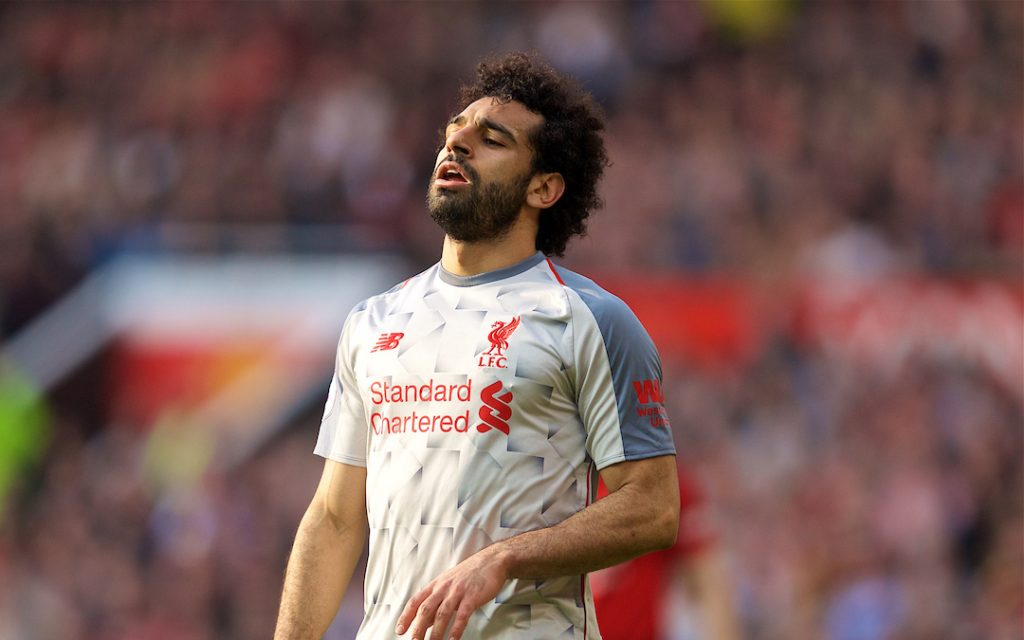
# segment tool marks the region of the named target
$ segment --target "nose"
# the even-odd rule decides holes
[[[470,127],[460,127],[453,130],[445,139],[445,147],[446,151],[467,157],[472,157],[472,147],[469,140],[469,131]]]

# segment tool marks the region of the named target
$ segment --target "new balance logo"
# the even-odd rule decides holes
[[[481,399],[483,403],[478,414],[483,424],[477,424],[477,430],[482,433],[495,429],[507,435],[511,432],[507,421],[512,415],[512,410],[510,404],[513,398],[511,391],[505,391],[501,381],[497,381],[486,387],[481,392]]]
[[[635,381],[632,382],[639,403],[644,404],[651,402],[664,403],[664,397],[658,380],[646,379],[645,380]]]
[[[392,350],[399,346],[399,341],[404,337],[404,333],[398,332],[394,332],[388,333],[386,332],[381,334],[370,353],[381,351]]]
[[[507,360],[505,356],[505,351],[509,345],[508,341],[510,337],[520,325],[520,316],[514,316],[509,322],[497,321],[492,324],[492,329],[488,334],[487,338],[491,345],[489,349],[481,354],[478,359],[478,366],[484,367],[507,368]]]

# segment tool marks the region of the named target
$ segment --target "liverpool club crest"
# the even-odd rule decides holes
[[[484,367],[507,368],[507,362],[505,352],[509,345],[509,338],[520,325],[520,316],[515,316],[507,322],[503,321],[497,321],[492,324],[492,330],[488,333],[487,338],[490,343],[490,348],[479,356],[478,366]]]

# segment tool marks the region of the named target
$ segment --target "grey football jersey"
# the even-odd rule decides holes
[[[408,599],[433,578],[489,544],[524,532],[554,525],[586,507],[595,498],[597,471],[613,463],[675,453],[663,404],[660,361],[650,338],[628,306],[588,279],[553,264],[539,252],[530,259],[501,270],[468,277],[455,276],[438,265],[355,307],[346,321],[337,350],[337,364],[315,450],[322,457],[367,468],[366,501],[370,540],[364,591],[365,616],[358,638],[370,640],[393,637],[396,621]],[[600,638],[586,576],[577,575],[538,580],[510,579],[496,598],[473,614],[464,637],[505,639]]]

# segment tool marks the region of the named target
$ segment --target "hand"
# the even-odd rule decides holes
[[[434,627],[436,640],[443,640],[441,635],[451,622],[452,626],[445,638],[459,640],[467,625],[470,615],[482,605],[494,599],[508,578],[507,570],[494,546],[484,549],[466,559],[433,580],[409,600],[398,620],[395,633],[403,636],[407,629],[412,631],[411,640],[423,640],[429,627]]]

